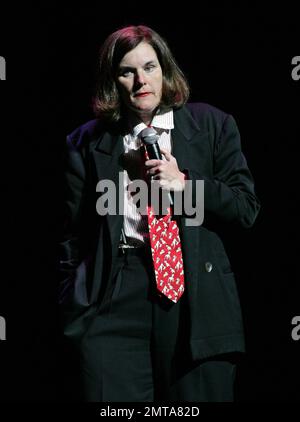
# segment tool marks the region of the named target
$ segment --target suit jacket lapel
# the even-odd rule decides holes
[[[171,133],[172,139],[172,155],[174,155],[177,161],[179,169],[185,169],[189,168],[190,162],[189,155],[189,142],[192,137],[200,130],[192,118],[189,112],[186,108],[184,108],[174,112],[174,128]]]
[[[177,161],[179,169],[184,170],[184,169],[188,170],[194,162],[193,160],[194,156],[190,146],[191,140],[200,135],[201,137],[201,132],[198,126],[187,109],[185,107],[174,112],[174,128],[171,133],[172,139],[172,155],[174,155]],[[194,272],[199,250],[198,239],[199,241],[198,231],[195,227],[187,226],[185,217],[180,220],[181,229],[182,247],[185,266],[185,272],[191,281]],[[190,283],[195,287],[197,283]]]
[[[97,178],[98,178],[97,183],[101,180],[111,180],[116,188],[115,192],[116,194],[116,214],[107,213],[106,217],[111,241],[111,245],[113,249],[118,247],[123,220],[123,215],[119,215],[119,201],[121,198],[119,192],[119,187],[121,195],[123,194],[123,186],[119,186],[120,182],[120,175],[122,175],[123,170],[121,157],[124,151],[123,143],[123,139],[121,135],[113,134],[109,132],[105,132],[101,138],[97,142],[92,150],[95,163]]]

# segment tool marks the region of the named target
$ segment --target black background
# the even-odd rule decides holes
[[[0,18],[0,53],[7,61],[7,80],[0,83],[1,193],[1,260],[0,315],[6,318],[8,340],[0,342],[0,400],[21,401],[60,401],[59,386],[61,382],[58,363],[60,352],[56,329],[56,276],[54,259],[59,226],[61,191],[61,157],[66,134],[93,117],[90,104],[94,85],[98,50],[107,35],[122,26],[130,24],[146,24],[159,32],[167,41],[191,85],[191,100],[210,103],[234,115],[241,133],[243,149],[256,182],[256,190],[262,204],[262,210],[253,229],[234,232],[232,258],[239,277],[238,285],[244,316],[248,354],[243,358],[238,383],[238,400],[243,402],[284,401],[299,401],[300,378],[300,342],[293,341],[291,334],[293,316],[300,315],[298,263],[298,175],[299,105],[300,81],[294,81],[291,76],[293,57],[300,54],[300,30],[297,26],[295,9],[286,5],[268,7],[248,2],[184,2],[180,5],[165,3],[115,2],[107,4],[62,6],[52,2],[39,7],[29,6],[2,8]]]

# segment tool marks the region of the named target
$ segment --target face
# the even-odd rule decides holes
[[[122,99],[126,106],[136,114],[147,124],[149,124],[160,102],[162,93],[162,70],[155,51],[152,46],[145,42],[141,42],[132,50],[127,53],[122,59],[119,65],[117,81]]]

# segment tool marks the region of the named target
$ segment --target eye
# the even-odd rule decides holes
[[[125,71],[121,73],[120,76],[124,77],[128,77],[133,73],[129,71]]]
[[[129,77],[133,75],[133,71],[132,69],[124,68],[125,69],[121,69],[119,72],[119,76],[125,77],[125,78]]]
[[[153,64],[145,66],[145,68],[144,68],[146,72],[151,72],[152,71],[157,67]]]

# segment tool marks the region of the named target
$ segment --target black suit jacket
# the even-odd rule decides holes
[[[204,180],[204,223],[199,226],[188,226],[184,216],[180,218],[180,225],[186,283],[191,322],[190,346],[194,360],[218,354],[244,350],[243,328],[239,301],[233,272],[222,242],[215,229],[221,224],[239,224],[247,228],[253,224],[259,210],[259,204],[254,191],[253,179],[241,150],[239,133],[233,117],[207,104],[199,103],[188,105],[174,111],[174,127],[172,131],[173,153],[180,169],[188,171],[190,181]],[[96,185],[99,180],[109,179],[119,186],[119,172],[123,171],[122,162],[123,145],[122,131],[117,128],[106,128],[97,119],[84,124],[67,137],[66,170],[66,191],[64,236],[60,244],[60,267],[62,278],[60,286],[60,299],[65,335],[79,342],[83,338],[103,296],[111,268],[111,258],[118,246],[123,219],[121,215],[99,216],[96,211],[96,202],[100,195],[96,191]]]

